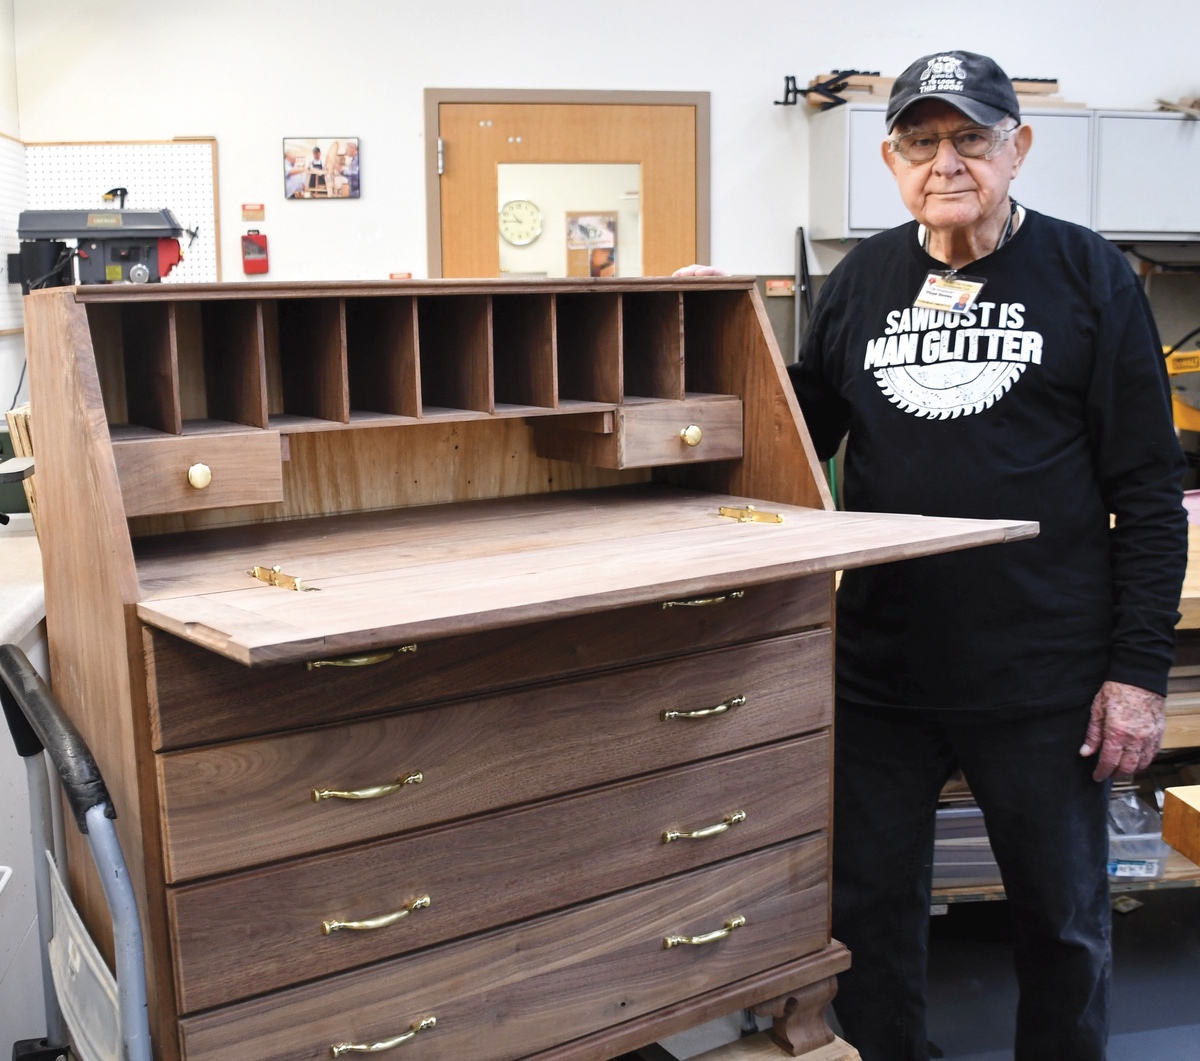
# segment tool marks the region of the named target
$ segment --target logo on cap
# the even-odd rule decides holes
[[[926,68],[921,75],[922,84],[919,91],[923,94],[933,92],[962,92],[962,82],[967,77],[966,72],[961,60],[949,55],[941,55],[930,58]]]

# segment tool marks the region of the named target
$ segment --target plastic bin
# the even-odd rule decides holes
[[[1162,823],[1160,813],[1139,798],[1134,791],[1113,796],[1109,805],[1109,851],[1108,872],[1111,880],[1123,882],[1158,879],[1162,877],[1170,850],[1162,839]]]

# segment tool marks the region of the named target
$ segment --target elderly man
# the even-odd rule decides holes
[[[1008,194],[1033,140],[1007,75],[988,57],[952,50],[918,59],[896,80],[887,110],[883,156],[915,221],[860,243],[831,274],[820,295],[792,380],[820,457],[829,458],[848,431],[844,494],[849,509],[1040,521],[1037,540],[847,572],[838,595],[833,930],[854,954],[835,1005],[846,1036],[868,1061],[923,1061],[928,1057],[924,999],[934,813],[940,788],[960,766],[982,810],[1013,914],[1019,996],[1016,1061],[1097,1061],[1105,1056],[1111,959],[1106,817],[1110,776],[1143,768],[1158,750],[1186,548],[1186,518],[1181,503],[1182,458],[1173,432],[1161,348],[1141,287],[1119,251],[1089,231],[1022,208]]]

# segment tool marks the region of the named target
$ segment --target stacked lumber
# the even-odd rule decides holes
[[[7,411],[6,418],[15,456],[22,457],[34,456],[33,450],[30,406],[27,404]],[[33,521],[36,532],[37,528],[36,473],[22,482]]]
[[[1200,119],[1200,96],[1195,97],[1182,97],[1176,101],[1171,101],[1160,99],[1155,100],[1159,109],[1183,113],[1193,118]]]
[[[1059,94],[1059,85],[1056,79],[1013,78],[1013,86],[1021,107],[1083,107],[1085,104],[1065,100]],[[854,74],[844,79],[844,88],[837,91],[837,95],[849,101],[867,101],[886,102],[895,79],[871,74]],[[837,77],[834,72],[820,74],[809,81],[809,88]],[[815,108],[827,103],[817,94],[812,94],[807,97],[808,105]]]

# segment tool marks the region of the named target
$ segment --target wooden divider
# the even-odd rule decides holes
[[[684,396],[684,362],[682,294],[678,292],[658,292],[654,293],[627,293],[622,295],[622,351],[625,396],[681,400]]]
[[[585,401],[617,404],[622,400],[623,390],[622,339],[622,300],[618,294],[558,294],[556,298],[556,331],[558,394],[560,406],[571,401]]]
[[[492,368],[492,297],[484,295],[450,297],[434,296],[418,298],[418,317],[420,352],[420,378],[424,417],[455,409],[491,414],[495,411]]]
[[[125,387],[129,423],[173,434],[182,434],[178,371],[175,353],[173,321],[169,305],[158,303],[127,303],[121,308]]]
[[[420,349],[415,302],[411,297],[349,299],[345,304],[350,408],[354,410],[419,417],[422,406],[419,359]]]
[[[277,360],[277,384],[281,392],[283,417],[305,417],[345,424],[349,422],[349,403],[344,300],[339,298],[280,299],[275,305],[278,325],[277,344],[266,343],[268,389],[276,375],[271,360]]]
[[[558,389],[556,357],[555,303],[553,295],[507,295],[492,297],[493,375],[496,407],[523,406],[557,409]]]

